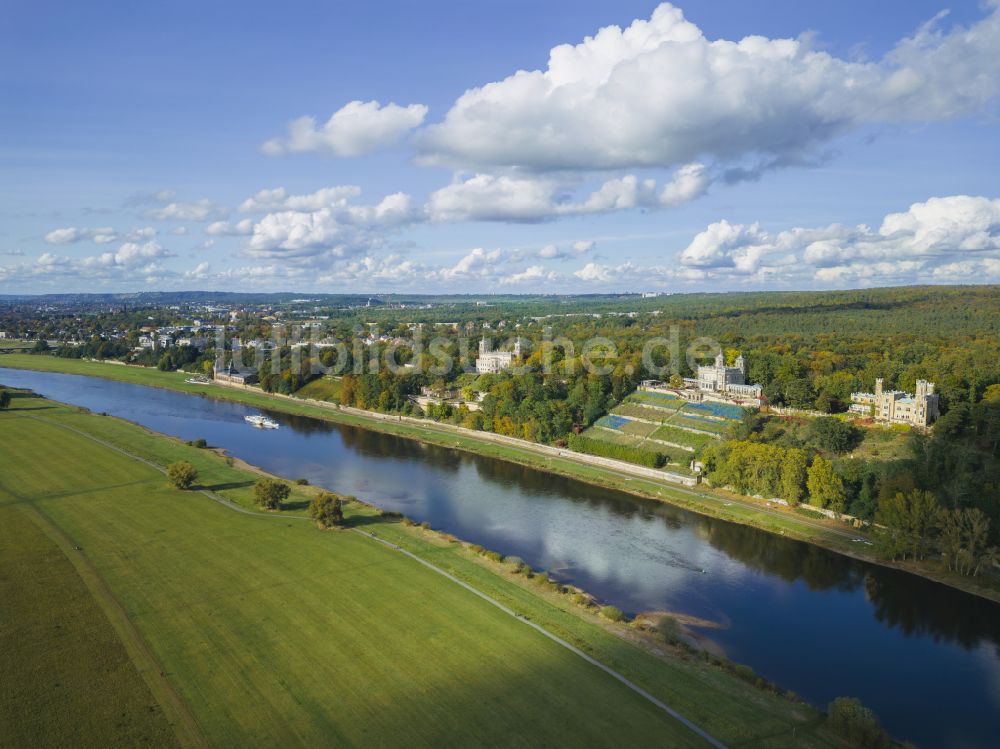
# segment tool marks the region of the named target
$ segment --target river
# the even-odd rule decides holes
[[[242,418],[258,411],[242,405],[169,391],[87,377],[0,368],[0,384],[34,389],[47,397],[118,416],[186,440],[201,438],[250,463],[289,478],[305,477],[312,483],[396,511],[467,540],[521,559],[630,613],[665,609],[719,622],[723,628],[704,632],[734,660],[747,664],[763,676],[823,707],[837,695],[856,696],[873,709],[896,738],[912,740],[922,746],[994,747],[1000,735],[1000,606],[918,577],[850,559],[810,545],[521,466],[364,429],[274,412],[264,412],[282,424],[280,430],[254,430]]]

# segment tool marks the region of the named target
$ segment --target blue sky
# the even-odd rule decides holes
[[[7,3],[0,36],[0,293],[188,288],[329,291],[609,291],[848,287],[910,283],[1000,282],[1000,191],[997,184],[1000,20],[996,5],[971,2],[800,3],[704,0],[671,6],[647,2],[297,3],[285,10],[266,3]]]

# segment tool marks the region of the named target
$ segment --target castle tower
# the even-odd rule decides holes
[[[484,335],[480,342],[479,347],[479,351],[480,355],[484,355],[490,352],[490,345]]]
[[[719,351],[721,352],[716,356],[715,361],[715,367],[721,368],[725,366],[725,358],[723,352]]]
[[[916,388],[915,395],[917,400],[924,400],[928,394],[933,391],[933,385],[922,379],[918,379],[916,382]]]
[[[519,359],[522,355],[522,345],[520,337],[516,337],[513,349],[513,355]]]
[[[877,378],[875,382],[875,395],[877,399],[881,398],[882,393],[883,389],[883,378]]]
[[[735,363],[735,367],[741,370],[746,374],[746,363],[744,358],[742,354],[737,356]]]

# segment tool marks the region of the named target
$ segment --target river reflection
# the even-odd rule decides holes
[[[873,708],[895,736],[929,746],[993,746],[1000,716],[1000,606],[913,576],[857,561],[805,544],[519,465],[363,429],[273,412],[283,428],[271,431],[251,429],[242,416],[257,411],[237,404],[91,378],[0,369],[0,383],[33,388],[55,399],[114,414],[184,439],[204,438],[236,456],[275,473],[350,494],[505,554],[512,554],[627,611],[672,610],[719,622],[725,627],[708,633],[732,658],[748,664],[768,678],[822,706],[837,695],[854,695]],[[935,709],[914,709],[916,698]]]

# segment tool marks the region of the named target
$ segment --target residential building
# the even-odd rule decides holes
[[[884,390],[882,377],[875,380],[875,392],[856,392],[851,394],[852,403],[848,411],[863,416],[869,416],[880,422],[926,427],[939,416],[939,396],[934,390],[934,384],[925,380],[916,380],[916,392],[912,394],[897,390]]]

